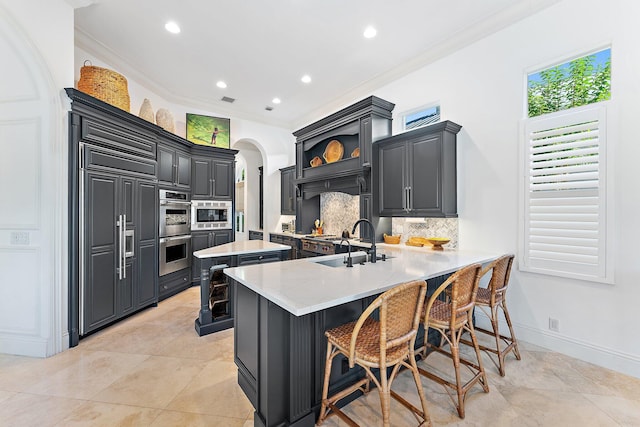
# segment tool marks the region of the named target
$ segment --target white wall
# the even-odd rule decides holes
[[[61,89],[73,84],[73,9],[62,0],[26,0],[20,1],[0,0],[0,57],[2,61],[2,79],[0,83],[0,142],[3,155],[0,161],[0,181],[3,185],[2,208],[0,212],[0,352],[44,357],[68,348],[67,320],[67,246],[66,235],[67,169],[67,103]],[[26,239],[18,243],[11,238],[17,233]]]
[[[399,132],[401,112],[435,101],[441,101],[443,119],[449,119],[464,126],[458,137],[458,199],[460,249],[484,249],[497,252],[513,252],[517,250],[518,210],[519,122],[524,116],[526,72],[610,44],[612,49],[612,103],[608,112],[609,178],[613,183],[613,234],[615,285],[607,285],[513,271],[509,299],[509,305],[519,338],[601,365],[640,377],[640,344],[635,316],[640,295],[639,228],[640,208],[637,186],[639,182],[637,160],[640,156],[640,148],[635,127],[639,113],[640,85],[640,50],[636,47],[640,36],[640,3],[616,0],[605,3],[595,0],[566,0],[378,90],[375,95],[396,103],[395,132]],[[560,333],[553,333],[547,329],[549,316],[559,320]]]

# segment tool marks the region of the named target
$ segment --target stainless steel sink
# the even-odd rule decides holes
[[[347,254],[342,257],[319,261],[314,261],[315,263],[320,264],[331,267],[346,267],[347,259]],[[359,264],[363,264],[367,262],[367,255],[361,254],[352,255],[352,264],[355,266]],[[379,256],[378,258],[378,262],[383,262]],[[386,255],[386,259],[393,258]]]

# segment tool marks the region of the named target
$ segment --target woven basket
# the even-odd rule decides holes
[[[78,90],[79,90],[105,102],[128,112],[130,111],[130,99],[128,91],[128,86],[126,78],[120,74],[105,68],[89,65],[84,64],[80,71],[80,78],[78,82]]]
[[[156,123],[155,119],[155,115],[149,99],[145,98],[141,106],[139,114],[139,117],[148,121],[155,124]]]
[[[174,120],[173,115],[169,110],[162,108],[156,112],[156,124],[161,127],[165,130],[174,134],[175,130],[175,124]]]

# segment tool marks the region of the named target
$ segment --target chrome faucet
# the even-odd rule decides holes
[[[365,218],[360,218],[354,225],[351,234],[354,234],[358,225],[361,223],[365,223],[369,225],[371,232],[372,236],[371,240],[372,244],[371,249],[371,263],[375,263],[377,259],[375,240],[376,242],[376,233],[374,225],[367,219]]]
[[[348,256],[346,262],[346,266],[349,267],[353,267],[353,264],[351,254],[351,245],[349,240],[343,237],[341,241],[340,240],[340,245],[342,248],[342,243],[346,241],[348,245]]]

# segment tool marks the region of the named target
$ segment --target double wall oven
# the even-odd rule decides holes
[[[190,195],[187,193],[161,189],[159,192],[159,237],[159,275],[162,276],[191,266],[191,260],[190,211],[191,207]]]

